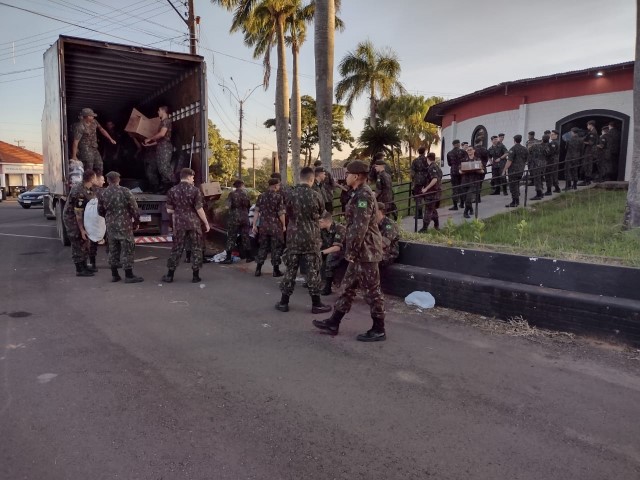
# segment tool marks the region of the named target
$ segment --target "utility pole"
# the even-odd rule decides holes
[[[187,18],[185,19],[180,11],[173,4],[171,0],[167,0],[167,1],[185,23],[189,30],[189,38],[190,54],[197,55],[197,46],[196,25],[199,25],[200,17],[195,16],[194,0],[188,0],[187,6],[188,6]]]
[[[14,139],[14,141],[17,145],[17,146],[21,148],[26,148],[21,145],[23,142],[24,144],[24,140],[20,140]]]
[[[247,149],[244,150],[246,151],[251,150],[252,152],[252,159],[253,179],[253,187],[255,190],[256,186],[256,178],[255,157],[255,152],[256,150],[260,150],[260,147],[256,147],[256,143],[251,143],[252,147],[253,148]]]
[[[243,148],[242,141],[243,125],[244,111],[243,107],[244,103],[253,93],[257,88],[262,86],[263,84],[258,85],[248,92],[245,96],[241,98],[236,84],[232,77],[230,77],[234,85],[235,89],[235,95],[233,91],[223,84],[219,84],[222,88],[228,90],[230,94],[239,104],[239,148],[238,171],[238,178],[242,180],[242,168]]]

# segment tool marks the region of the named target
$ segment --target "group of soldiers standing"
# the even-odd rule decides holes
[[[483,147],[484,137],[477,137],[475,146],[455,139],[452,143],[453,148],[445,155],[450,168],[451,194],[453,205],[449,210],[464,209],[464,218],[470,218],[473,213],[473,202],[480,202],[480,191],[489,166],[491,167],[491,195],[511,195],[512,200],[506,207],[511,208],[520,206],[520,183],[525,174],[525,166],[531,183],[537,194],[530,200],[540,200],[555,193],[560,193],[559,170],[564,167],[566,191],[598,182],[612,179],[619,154],[620,135],[613,120],[598,134],[595,120],[589,120],[584,136],[579,128],[573,127],[567,136],[564,166],[560,165],[560,140],[558,130],[547,130],[539,141],[535,136],[535,132],[530,130],[526,143],[522,146],[522,135],[513,136],[514,144],[509,150],[504,144],[504,133],[491,137],[491,147]],[[420,232],[425,233],[433,220],[435,230],[440,229],[437,209],[440,205],[442,190],[442,172],[435,161],[435,154],[430,153],[425,157],[425,149],[421,148],[411,166],[412,192],[419,209],[423,212],[423,226]],[[462,163],[476,160],[480,167],[475,169],[464,169]]]

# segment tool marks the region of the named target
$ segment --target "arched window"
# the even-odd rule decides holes
[[[488,135],[487,131],[485,127],[479,124],[474,130],[471,139],[471,145],[476,146],[480,145],[486,149],[488,145]]]

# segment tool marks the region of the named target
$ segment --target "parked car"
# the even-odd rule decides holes
[[[42,185],[38,185],[30,190],[25,192],[18,195],[18,202],[23,208],[27,209],[34,205],[43,205],[43,199],[44,195],[48,194],[49,190],[46,186]]]

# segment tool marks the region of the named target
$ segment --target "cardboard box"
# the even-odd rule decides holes
[[[483,170],[483,166],[481,161],[469,161],[465,162],[461,162],[461,171],[481,171]]]
[[[222,193],[222,190],[219,182],[212,182],[206,183],[201,184],[201,189],[203,193],[204,197],[220,197]]]
[[[132,111],[130,118],[124,130],[144,140],[149,138],[159,132],[161,119],[157,117],[149,119],[136,109],[134,108]]]

